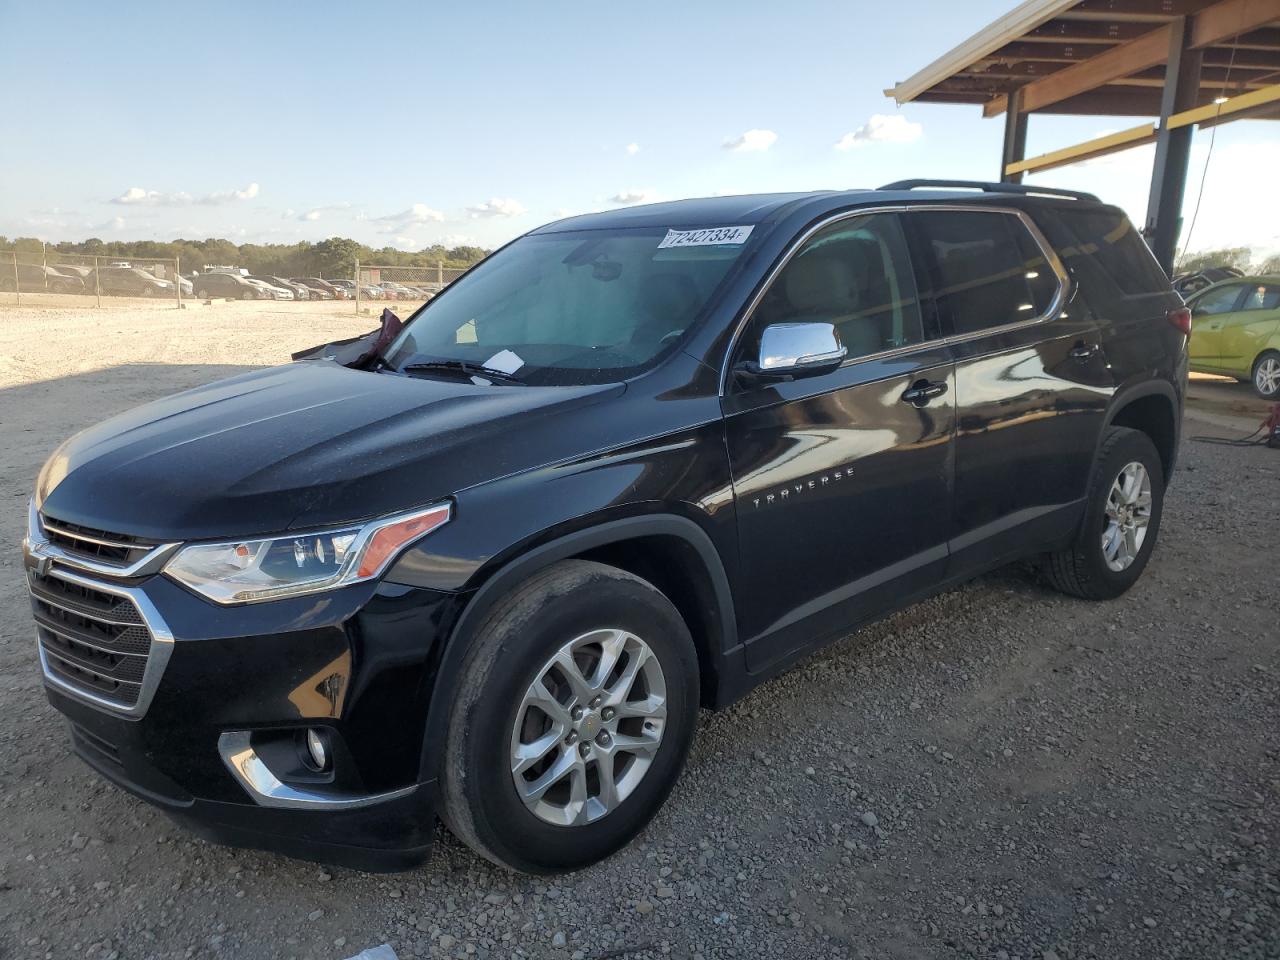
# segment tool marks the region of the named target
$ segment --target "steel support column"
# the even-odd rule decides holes
[[[1166,273],[1172,275],[1181,225],[1181,209],[1183,204],[1193,130],[1192,126],[1170,128],[1167,123],[1169,116],[1196,107],[1200,82],[1201,52],[1190,48],[1192,38],[1188,18],[1184,17],[1170,23],[1170,45],[1161,102],[1160,122],[1144,234],[1157,260]]]
[[[1007,174],[1006,170],[1009,165],[1025,159],[1025,152],[1027,132],[1027,117],[1021,108],[1021,89],[1015,89],[1008,96],[1001,167],[999,179],[1003,182],[1022,183],[1023,173]]]

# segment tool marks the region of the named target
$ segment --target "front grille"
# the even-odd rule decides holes
[[[154,638],[132,599],[60,577],[56,570],[43,575],[29,569],[29,586],[39,642],[48,671],[57,679],[76,689],[104,699],[125,710],[138,704]]]
[[[154,542],[127,535],[114,533],[67,522],[42,514],[41,525],[48,541],[69,554],[102,563],[124,567],[139,561],[158,545]]]

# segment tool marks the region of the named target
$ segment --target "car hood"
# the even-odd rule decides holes
[[[306,361],[254,372],[153,402],[78,433],[55,451],[37,478],[36,504],[53,518],[94,528],[158,540],[233,537],[329,525],[398,512],[441,499],[477,483],[542,465],[549,456],[565,454],[534,441],[532,427],[540,418],[565,416],[624,392],[624,385],[563,387],[479,386],[470,383],[355,371],[328,361]],[[564,439],[575,431],[554,431]]]

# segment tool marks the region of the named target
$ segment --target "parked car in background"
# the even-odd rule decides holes
[[[84,283],[81,277],[67,274],[56,268],[37,264],[29,264],[17,263],[15,277],[15,264],[0,265],[0,290],[8,291],[66,293],[80,293],[84,291]]]
[[[295,300],[296,296],[291,288],[277,284],[269,278],[254,276],[244,278],[250,283],[260,287],[264,294],[259,299]]]
[[[98,268],[95,280],[92,270],[83,285],[90,290],[99,289],[101,293],[110,295],[151,297],[162,296],[175,296],[174,285],[171,281],[160,279],[140,268],[129,266],[110,266]]]
[[[347,298],[354,299],[356,294],[356,286],[354,282],[350,280],[340,279],[336,279],[327,281],[332,285],[342,291]]]
[[[345,294],[340,293],[339,289],[334,286],[330,283],[320,278],[292,278],[292,282],[301,284],[312,290],[319,291],[321,295],[320,299],[330,299],[345,298]]]
[[[1209,267],[1196,272],[1182,274],[1174,277],[1172,284],[1174,290],[1186,299],[1215,283],[1225,280],[1242,277],[1244,272],[1232,266],[1221,266],[1219,267]]]
[[[405,286],[395,281],[383,281],[379,284],[395,299],[402,300],[416,299],[416,295]]]
[[[54,268],[60,273],[66,276],[73,276],[78,277],[83,281],[91,275],[92,271],[92,267],[80,265],[62,264],[53,264]]]
[[[193,282],[195,296],[200,299],[258,299],[258,289],[240,275],[226,272],[209,272],[198,275]]]
[[[1243,381],[1250,381],[1258,395],[1267,400],[1280,400],[1280,276],[1236,277],[1217,283],[1203,290],[1188,301],[1192,314],[1193,333],[1190,344],[1190,364],[1193,371],[1231,376]]]
[[[276,276],[273,275],[260,278],[276,286],[292,291],[296,300],[306,300],[311,299],[309,288],[304,285]]]

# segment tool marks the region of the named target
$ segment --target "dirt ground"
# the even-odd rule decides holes
[[[1280,528],[1280,451],[1204,445],[1191,436],[1245,434],[1257,421],[1245,387],[1201,379],[1157,550],[1143,580],[1122,600],[1096,605],[1055,595],[1023,568],[1005,570],[923,603],[835,645],[721,714],[704,713],[685,777],[639,841],[604,864],[558,879],[511,876],[480,860],[441,831],[434,860],[410,874],[374,876],[208,845],[184,833],[151,808],[102,781],[70,753],[64,725],[42,696],[18,546],[34,474],[56,443],[82,427],[153,398],[263,364],[282,362],[294,350],[371,328],[345,304],[226,303],[175,310],[172,305],[118,301],[104,309],[0,306],[0,735],[0,958],[213,958],[342,960],[385,941],[402,957],[655,958],[805,957],[944,958],[1280,958],[1280,579],[1276,574],[1276,533]]]

